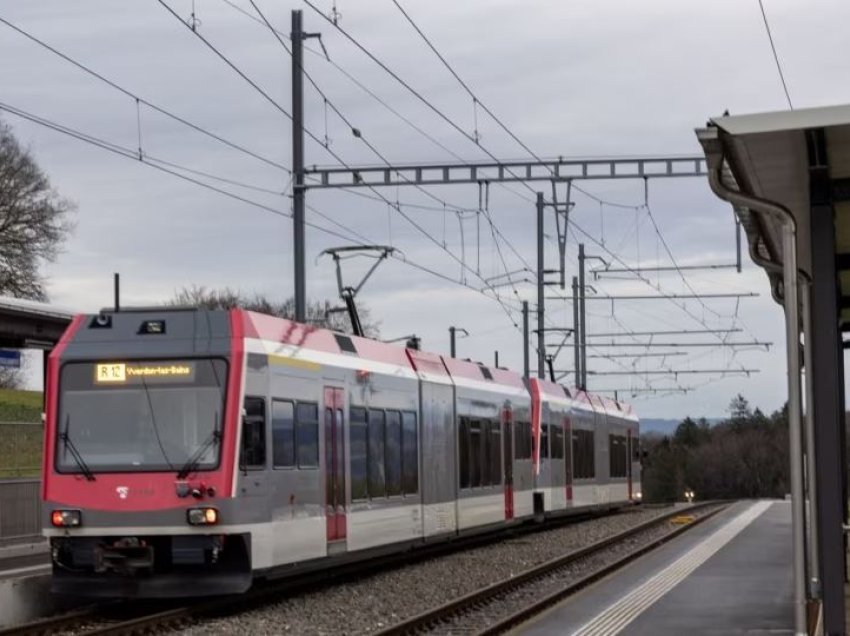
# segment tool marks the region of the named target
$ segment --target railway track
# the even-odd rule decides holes
[[[686,514],[679,510],[581,548],[425,612],[404,620],[378,632],[378,636],[397,636],[422,633],[491,635],[504,633],[560,601],[721,511],[729,504],[708,502],[688,508]],[[629,548],[612,559],[605,559],[602,555],[625,543]],[[590,573],[576,578],[574,571],[579,564],[593,564]],[[659,527],[666,528],[666,532],[659,532]]]
[[[486,544],[495,540],[504,540],[547,530],[581,521],[585,519],[626,513],[622,509],[554,519],[541,524],[527,524],[507,530],[459,539],[452,542],[425,547],[411,553],[394,554],[365,563],[355,563],[337,568],[329,572],[321,571],[260,585],[242,595],[179,604],[175,602],[165,603],[118,601],[88,605],[67,613],[0,630],[0,636],[30,636],[72,632],[87,636],[106,636],[116,634],[148,634],[186,626],[203,618],[235,614],[277,599],[284,595],[301,593],[330,584],[336,584],[368,575],[388,568],[397,567]],[[395,634],[408,632],[403,630],[386,632]],[[664,515],[662,520],[674,515]],[[658,525],[654,519],[651,525]]]

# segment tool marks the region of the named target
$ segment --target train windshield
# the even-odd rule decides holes
[[[209,470],[218,466],[228,363],[220,359],[192,359],[186,360],[115,361],[67,363],[61,369],[60,382],[59,415],[57,422],[56,467],[59,472],[81,472],[87,474],[101,472],[178,471],[190,464],[194,470]]]

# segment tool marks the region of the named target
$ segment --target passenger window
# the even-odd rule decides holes
[[[414,494],[418,492],[418,442],[417,419],[416,414],[412,412],[402,412],[402,484],[404,494]]]
[[[469,419],[461,416],[459,428],[459,453],[460,475],[459,474],[460,488],[462,489],[470,487],[470,467],[469,444]]]
[[[387,411],[385,426],[385,473],[387,496],[402,495],[402,443],[401,416],[398,411]]]
[[[551,444],[550,442],[551,450],[551,459],[563,459],[564,455],[563,430],[559,424],[551,424],[549,430],[550,430]]]
[[[266,466],[265,426],[266,422],[265,399],[257,397],[246,397],[244,405],[245,413],[242,425],[242,440],[240,452],[240,465],[247,469],[261,469]]]
[[[517,421],[514,428],[515,434],[515,458],[519,460],[526,459],[530,459],[532,455],[532,449],[531,426],[529,422]]]
[[[372,499],[386,496],[385,467],[385,455],[384,432],[385,415],[383,411],[377,410],[370,410],[368,416],[368,489],[369,495]]]
[[[540,441],[540,459],[541,461],[549,459],[549,426],[546,422],[541,424]]]
[[[349,414],[350,444],[349,448],[351,479],[351,492],[352,500],[364,500],[368,498],[367,477],[367,418],[365,409],[352,407]]]
[[[489,466],[490,472],[489,481],[491,485],[501,485],[502,481],[502,471],[501,460],[502,456],[501,439],[501,423],[497,421],[489,421],[489,448],[490,452],[489,457]]]
[[[469,425],[470,463],[470,479],[472,488],[482,486],[482,456],[483,452],[482,447],[481,422],[478,420],[471,420]]]
[[[314,403],[298,402],[296,408],[296,431],[297,453],[297,463],[299,467],[318,467],[319,463],[318,428],[318,405]]]
[[[290,468],[296,466],[295,454],[294,404],[290,401],[272,400],[273,468]]]

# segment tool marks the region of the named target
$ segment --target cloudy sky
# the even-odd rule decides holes
[[[52,302],[87,312],[111,303],[111,273],[121,272],[124,304],[157,304],[185,286],[228,287],[284,299],[293,291],[289,175],[279,167],[291,164],[291,123],[271,101],[290,111],[290,57],[268,30],[245,14],[256,16],[249,0],[194,0],[195,29],[268,94],[269,100],[245,82],[157,0],[115,3],[102,0],[3,0],[1,17],[140,97],[261,156],[266,162],[205,137],[96,79],[0,23],[0,102],[128,149],[178,166],[181,173],[260,204],[250,205],[8,114],[1,115],[48,173],[59,192],[77,203],[75,232],[46,274]],[[698,155],[694,129],[727,109],[734,114],[787,108],[757,0],[611,2],[516,0],[400,2],[475,94],[539,157]],[[380,195],[401,205],[402,215],[372,192],[310,191],[307,235],[308,295],[316,300],[336,297],[332,261],[317,256],[325,248],[362,240],[395,246],[406,258],[384,262],[360,294],[387,338],[417,333],[428,350],[448,351],[448,326],[464,327],[471,335],[458,341],[459,354],[490,363],[498,349],[501,364],[522,369],[519,301],[536,299],[530,272],[515,274],[516,284],[483,293],[486,278],[536,265],[534,190],[551,195],[550,183],[491,187],[481,207],[477,186],[383,189]],[[307,127],[349,165],[383,163],[366,142],[392,163],[486,160],[485,150],[502,159],[527,159],[529,155],[480,109],[389,0],[336,0],[340,25],[471,137],[479,133],[480,148],[435,114],[304,3],[255,0],[273,25],[288,34],[291,9],[303,9],[306,30],[321,33],[333,66],[311,40],[304,65],[330,101],[362,135],[358,139],[310,85],[305,90]],[[747,261],[741,275],[730,270],[687,271],[687,285],[701,292],[761,292],[761,297],[736,300],[615,301],[588,301],[589,333],[734,328],[728,340],[774,342],[772,347],[653,348],[681,353],[667,358],[598,358],[641,348],[591,347],[589,386],[598,389],[657,387],[660,393],[622,391],[645,416],[721,415],[737,391],[767,411],[780,407],[785,395],[782,312],[769,298],[766,276]],[[567,276],[575,274],[578,241],[592,254],[632,266],[671,265],[664,241],[680,265],[734,262],[734,226],[730,207],[713,197],[703,179],[651,179],[646,200],[643,181],[587,182],[575,193],[567,251]],[[850,102],[850,64],[842,25],[850,22],[850,4],[839,0],[763,1],[795,108]],[[599,295],[687,293],[686,283],[675,272],[590,280]],[[674,377],[642,373],[662,369],[758,369],[751,377],[697,374]],[[572,305],[567,301],[549,300],[547,327],[572,326]],[[307,163],[328,166],[337,162],[320,144],[307,140]],[[547,216],[546,268],[558,267],[554,218]],[[718,342],[717,334],[655,337],[663,342]],[[182,20],[191,20],[192,0],[167,1]],[[356,279],[372,261],[346,260],[345,276]],[[564,348],[555,367],[572,369],[572,349]],[[333,0],[314,0],[321,12],[331,13]],[[187,168],[230,180],[238,185],[183,171]],[[669,387],[694,388],[686,394],[664,392]],[[618,342],[646,341],[645,337],[620,337]]]

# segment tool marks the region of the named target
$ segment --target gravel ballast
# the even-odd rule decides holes
[[[199,623],[181,632],[185,634],[274,634],[289,633],[303,635],[369,634],[498,581],[518,574],[534,566],[671,512],[669,508],[654,509],[642,508],[501,540],[494,538],[491,544],[433,558],[398,568],[366,576],[359,580],[338,584],[284,599],[244,613]]]

